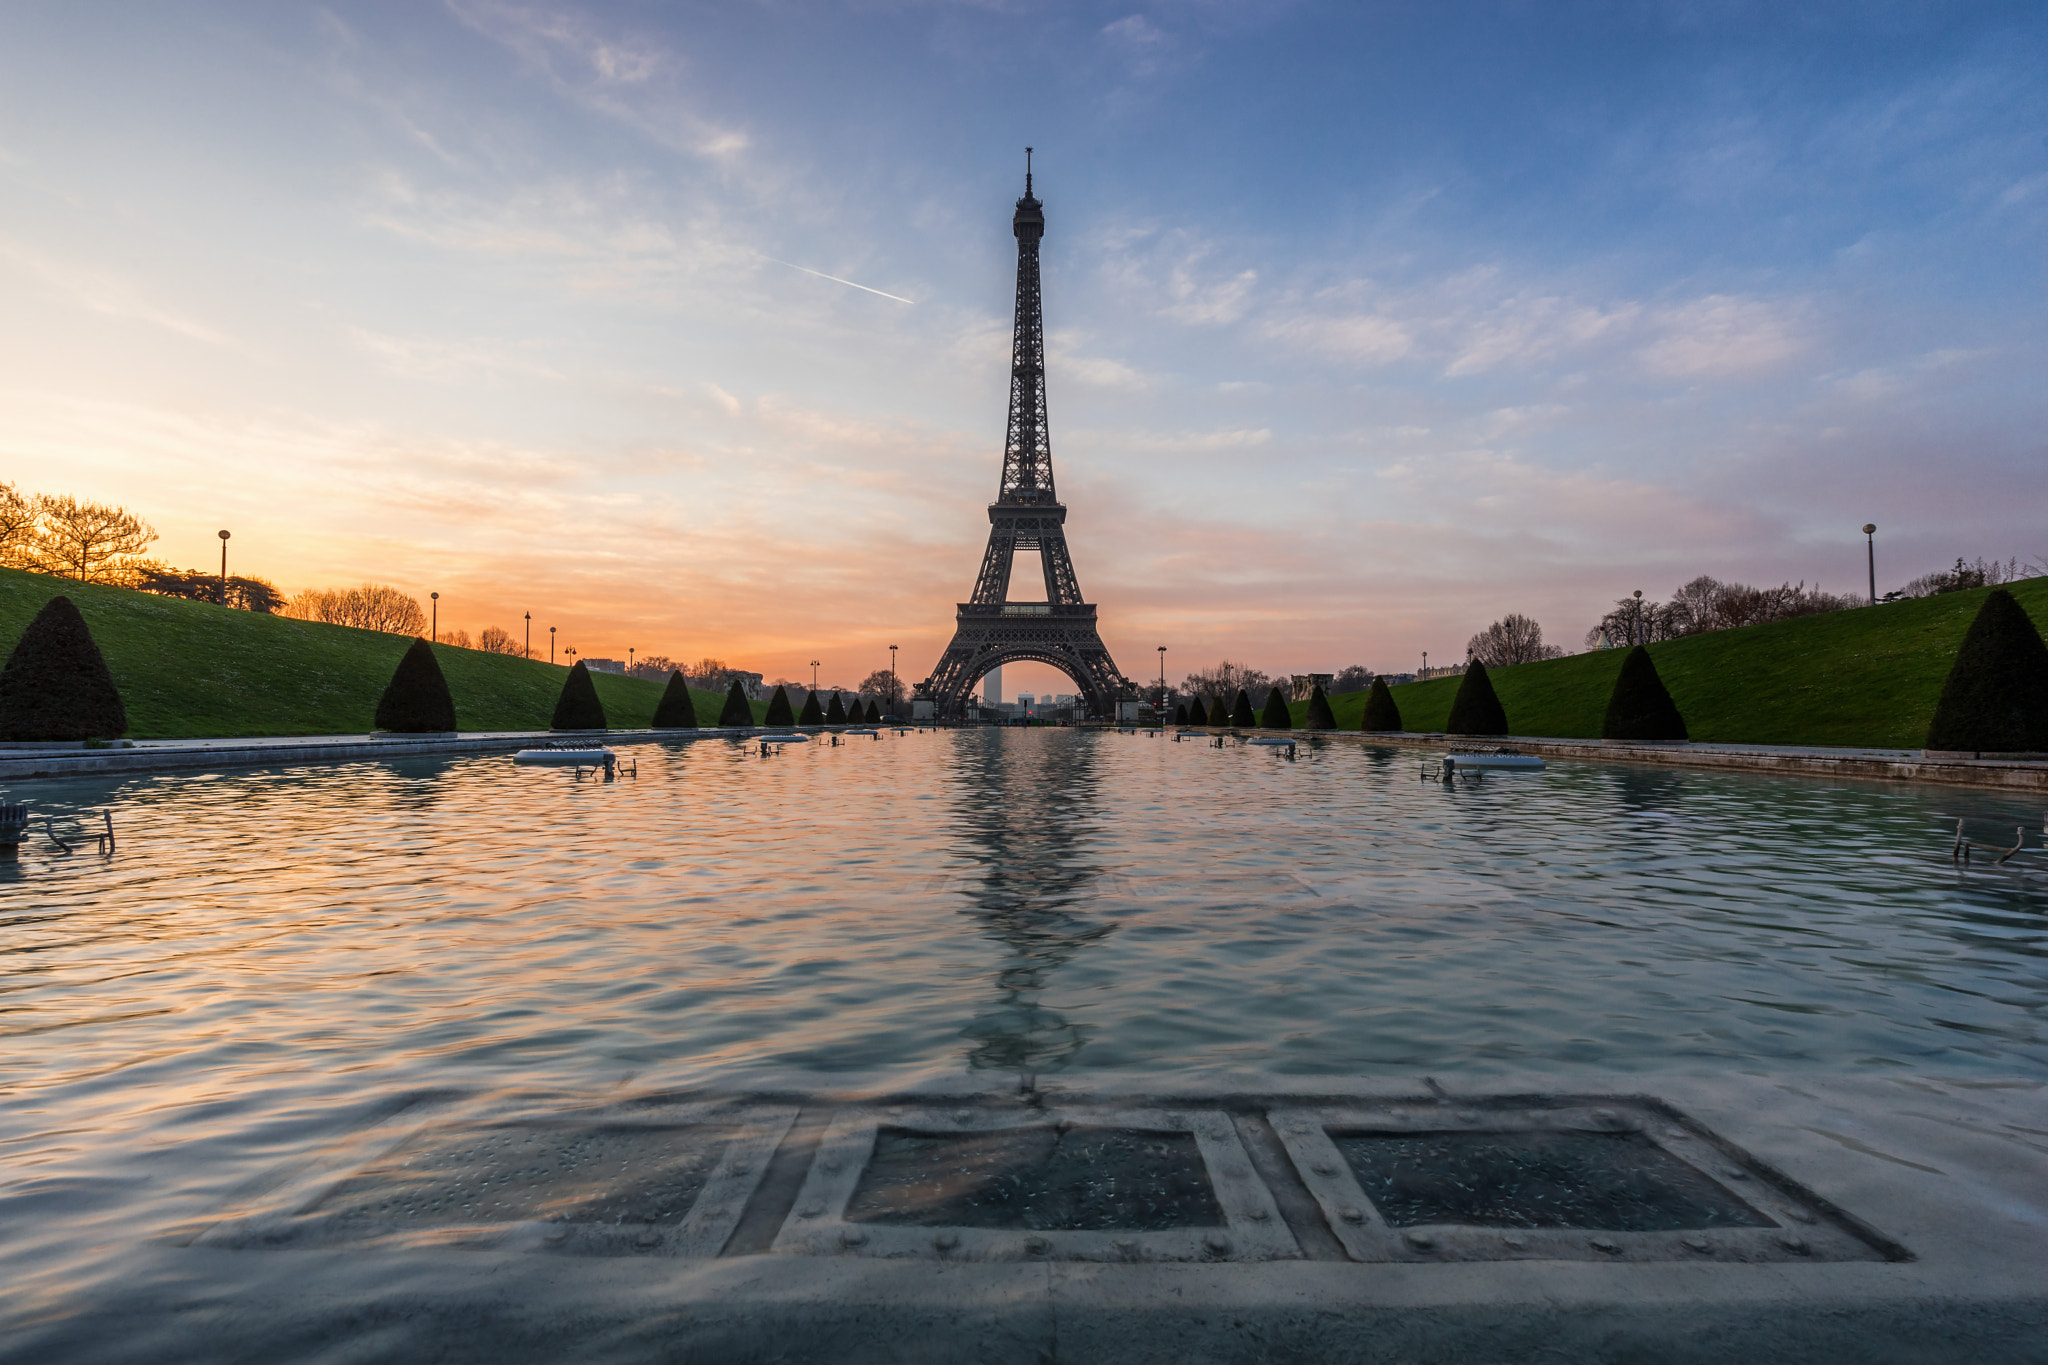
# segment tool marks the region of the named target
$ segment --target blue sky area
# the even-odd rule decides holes
[[[1039,148],[1054,456],[1080,576],[1127,671],[1241,660],[1265,669],[1407,668],[1515,610],[1572,646],[1615,596],[1665,593],[1695,575],[1861,588],[1864,521],[1879,523],[1879,591],[1960,557],[2048,557],[2042,264],[2048,216],[2048,12],[2038,5],[1320,4],[47,4],[16,1],[0,28],[0,479],[127,503],[161,529],[163,558],[204,564],[228,524],[241,567],[293,588],[375,580],[442,594],[444,624],[556,621],[590,654],[714,655],[774,675],[855,682],[900,643],[910,677],[932,664],[975,572],[1000,459],[1022,147]]]

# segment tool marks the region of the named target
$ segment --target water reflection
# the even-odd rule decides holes
[[[950,822],[962,856],[981,866],[971,879],[965,911],[1004,952],[994,975],[995,998],[962,1029],[971,1068],[1032,1074],[1065,1068],[1083,1048],[1091,1030],[1041,1003],[1051,977],[1090,944],[1113,934],[1117,926],[1080,913],[1074,908],[1103,869],[1089,837],[1090,826],[1102,817],[1097,741],[1068,732],[1028,731],[965,736],[955,749],[949,772],[954,808]]]

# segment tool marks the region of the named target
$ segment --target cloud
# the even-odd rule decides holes
[[[1365,365],[1387,364],[1407,356],[1416,344],[1406,324],[1380,314],[1356,314],[1336,317],[1309,315],[1270,320],[1263,325],[1263,334],[1275,340],[1326,354],[1342,360]]]
[[[213,346],[232,346],[230,337],[202,323],[157,304],[128,279],[101,268],[46,255],[16,242],[0,237],[0,258],[40,283],[51,294],[100,315],[146,323]]]
[[[1575,351],[1617,332],[1626,330],[1641,315],[1641,305],[1626,301],[1604,307],[1571,302],[1559,296],[1518,294],[1499,302],[1482,317],[1462,327],[1455,356],[1445,370],[1447,376],[1477,374],[1504,365],[1533,363]]]
[[[1641,363],[1653,373],[1673,378],[1726,377],[1764,373],[1807,351],[1811,344],[1802,310],[1795,307],[1720,294],[1657,310],[1649,320],[1650,326],[1664,334],[1641,351]]]

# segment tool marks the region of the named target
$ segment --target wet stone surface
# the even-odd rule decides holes
[[[676,1224],[688,1215],[731,1134],[721,1127],[700,1125],[689,1127],[498,1127],[462,1133],[441,1132],[423,1136],[340,1184],[322,1200],[315,1212],[326,1216],[331,1231],[397,1225],[468,1225],[536,1221],[601,1224]]]
[[[1196,1139],[1188,1133],[1077,1126],[1063,1130],[1047,1125],[968,1133],[928,1133],[884,1127],[844,1214],[847,1221],[890,1225],[1048,1231],[1149,1231],[1222,1226],[1225,1218],[1213,1192]]]
[[[1385,1223],[1395,1227],[1440,1224],[1539,1229],[1558,1228],[1635,1232],[1778,1226],[1711,1178],[1640,1133],[1538,1132],[1332,1133],[1331,1137]]]

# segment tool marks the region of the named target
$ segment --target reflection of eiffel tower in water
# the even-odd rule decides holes
[[[1094,921],[1073,909],[1100,872],[1081,840],[1099,810],[1091,746],[1043,732],[1024,735],[987,732],[961,738],[954,773],[958,800],[953,819],[962,851],[982,864],[966,910],[1006,952],[995,978],[997,998],[961,1031],[972,1043],[967,1056],[971,1068],[1032,1074],[1063,1068],[1086,1043],[1086,1029],[1038,1002],[1052,975],[1089,945],[1115,932],[1116,924]]]
[[[1098,634],[1095,605],[1083,602],[1064,534],[1066,509],[1056,498],[1049,439],[1038,245],[1046,230],[1042,204],[1033,196],[1028,147],[1026,195],[1017,200],[1013,228],[1019,247],[1012,377],[1003,473],[998,499],[988,507],[991,535],[971,600],[958,606],[955,636],[928,679],[918,685],[917,694],[932,701],[938,718],[959,718],[970,690],[991,671],[1011,662],[1031,660],[1048,664],[1072,678],[1094,715],[1112,716],[1117,699],[1137,694],[1135,685],[1120,674]],[[1014,557],[1020,549],[1040,552],[1046,597],[1043,602],[1012,602],[1007,599]]]

